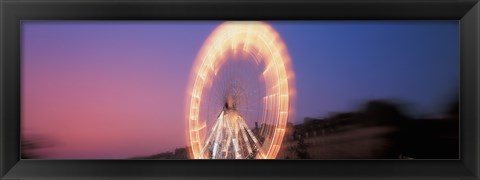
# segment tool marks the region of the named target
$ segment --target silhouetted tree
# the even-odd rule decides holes
[[[41,145],[40,145],[34,141],[32,141],[28,139],[22,138],[21,143],[21,158],[24,159],[34,159],[39,158],[39,155],[38,155],[33,151],[41,147]]]
[[[298,139],[296,151],[297,157],[299,159],[310,159],[310,157],[307,150],[308,150],[308,145],[304,142],[304,138],[302,137],[301,137]]]
[[[399,121],[404,120],[409,118],[405,112],[401,109],[399,105],[385,100],[373,100],[366,103],[365,112],[369,119],[383,121]]]
[[[56,145],[52,140],[43,136],[35,135],[36,136],[31,135],[27,136],[23,135],[21,139],[21,158],[24,159],[35,159],[44,158],[46,154],[43,154],[37,151],[43,148],[47,148]]]
[[[456,116],[454,117],[458,118],[459,112],[459,101],[460,100],[456,99],[451,102],[451,103],[447,105],[446,114],[450,116]]]
[[[368,120],[372,120],[376,123],[380,123],[384,125],[388,125],[396,128],[397,130],[393,133],[387,136],[392,144],[389,144],[387,150],[381,152],[385,158],[397,158],[399,153],[403,151],[402,148],[403,144],[409,139],[401,138],[410,132],[408,127],[403,127],[406,122],[411,119],[403,110],[401,106],[395,103],[389,101],[383,100],[373,100],[366,103],[365,110],[364,112]]]

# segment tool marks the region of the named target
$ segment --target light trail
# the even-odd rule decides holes
[[[245,158],[244,150],[248,155],[258,151],[254,158],[263,159],[274,159],[279,151],[284,135],[288,118],[292,117],[293,113],[295,91],[293,78],[294,76],[289,55],[286,47],[279,34],[268,24],[261,22],[225,22],[215,29],[204,43],[195,61],[189,88],[191,92],[187,98],[187,102],[188,138],[191,148],[192,157],[196,159],[221,158],[227,158],[230,150],[232,150],[235,158]],[[200,120],[199,115],[205,109],[201,105],[202,100],[209,97],[202,96],[203,92],[212,85],[213,77],[217,76],[224,63],[231,57],[251,57],[257,66],[262,62],[267,66],[260,73],[261,78],[265,85],[265,97],[259,98],[258,103],[263,103],[263,110],[260,121],[262,126],[257,134],[253,133],[246,123],[240,112],[229,106],[221,112],[217,119],[211,119],[216,124],[205,128],[206,124],[204,119]],[[238,83],[224,80],[227,83]],[[207,135],[209,128],[211,133]],[[221,155],[224,150],[226,154]],[[235,93],[241,93],[234,90]],[[231,97],[240,98],[235,96]]]

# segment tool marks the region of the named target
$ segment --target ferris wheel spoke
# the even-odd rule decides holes
[[[223,112],[222,112],[219,117],[218,122],[217,120],[213,127],[206,141],[204,142],[207,142],[203,145],[205,146],[201,149],[200,155],[201,154],[203,155],[211,140],[211,139],[217,130],[218,124],[222,122],[223,118]]]
[[[254,111],[256,110],[250,109],[237,108],[237,110],[246,111]]]
[[[223,134],[222,132],[225,127],[224,123],[225,121],[225,114],[222,113],[221,118],[220,118],[218,123],[219,127],[215,132],[216,136],[213,145],[214,143],[212,154],[212,158],[215,159],[216,159],[217,154],[219,150],[219,146],[221,145],[221,142]]]
[[[225,159],[227,159],[228,158],[230,146],[231,146],[232,137],[229,133],[229,137],[228,137],[226,145],[223,152],[225,153],[224,158]]]
[[[238,126],[235,124],[230,123],[231,121],[232,120],[228,121],[227,122],[227,126],[229,131],[232,135],[232,139],[234,148],[234,154],[236,159],[241,159],[242,157],[240,153],[240,150],[238,134]]]
[[[248,139],[247,134],[247,133],[244,128],[240,128],[242,133],[241,133],[242,135],[246,146],[249,154],[253,153],[252,152],[252,148]]]
[[[262,155],[263,153],[261,147],[262,147],[257,139],[253,133],[252,131],[251,133],[251,131],[243,120],[242,118],[242,121],[240,121],[242,128],[244,128],[248,133],[252,139],[256,147],[256,151],[257,149]]]

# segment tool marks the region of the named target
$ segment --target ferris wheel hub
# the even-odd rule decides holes
[[[230,95],[228,96],[227,97],[226,108],[230,110],[233,109],[235,109],[236,103],[234,98],[232,98],[234,97]]]

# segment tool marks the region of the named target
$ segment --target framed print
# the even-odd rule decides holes
[[[286,179],[313,178],[324,179],[377,178],[408,179],[413,178],[478,179],[478,82],[479,8],[478,1],[297,1],[99,1],[12,1],[4,0],[1,5],[1,134],[0,175],[1,179],[100,178],[182,178],[195,179],[228,178],[253,179],[257,178]]]

